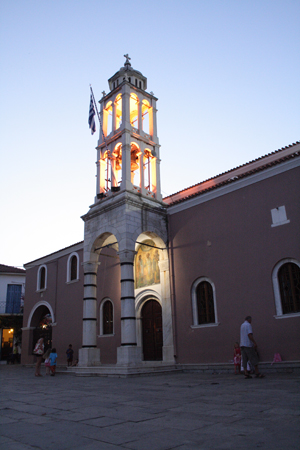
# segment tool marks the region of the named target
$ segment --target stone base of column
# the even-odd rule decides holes
[[[100,349],[96,348],[82,348],[80,349],[79,350],[79,361],[78,365],[81,367],[89,367],[100,366]]]
[[[173,363],[175,362],[174,353],[174,349],[173,345],[169,345],[171,346],[163,346],[163,362],[166,363]]]
[[[122,346],[117,348],[117,364],[120,365],[125,365],[129,366],[136,365],[140,365],[142,361],[142,356],[141,347],[133,346]]]

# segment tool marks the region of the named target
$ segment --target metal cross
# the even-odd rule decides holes
[[[129,60],[131,60],[131,59],[128,54],[125,54],[124,56],[126,59],[125,64],[130,64]]]

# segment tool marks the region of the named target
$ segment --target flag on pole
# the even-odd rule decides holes
[[[89,117],[88,121],[90,130],[91,128],[91,132],[92,136],[94,134],[96,130],[95,117],[95,110],[92,95],[91,93],[90,103],[89,112]]]

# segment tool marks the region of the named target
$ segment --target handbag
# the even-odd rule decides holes
[[[44,352],[42,347],[38,342],[35,346],[33,353],[40,356],[43,355]]]

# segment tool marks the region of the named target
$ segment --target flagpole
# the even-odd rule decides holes
[[[93,103],[97,113],[98,118],[100,125],[101,130],[103,138],[106,148],[107,152],[108,150],[107,144],[106,142],[106,138],[104,134],[102,124],[100,115],[98,111],[97,105],[95,99],[92,88],[91,84],[90,86],[91,94],[92,95]]]

